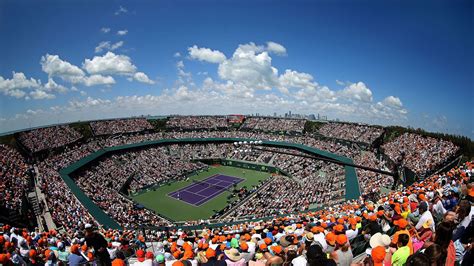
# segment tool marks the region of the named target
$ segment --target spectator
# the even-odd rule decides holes
[[[429,247],[425,249],[424,253],[430,260],[430,264],[433,265],[445,265],[446,261],[445,253],[443,251],[441,247],[437,244],[433,244],[429,246]]]
[[[338,234],[336,238],[337,247],[335,251],[332,254],[332,258],[333,258],[337,265],[344,266],[349,266],[352,264],[353,256],[352,252],[350,249],[350,247],[347,236],[344,234]]]
[[[384,265],[385,260],[386,256],[386,250],[384,246],[377,246],[371,250],[371,255],[374,266],[380,266]]]
[[[223,116],[176,116],[169,118],[165,126],[170,129],[191,130],[196,130],[203,129],[207,130],[228,129],[229,127],[227,118]]]
[[[424,223],[429,224],[431,225],[431,229],[434,233],[435,230],[434,225],[434,219],[431,213],[428,209],[428,204],[424,201],[423,201],[419,204],[418,208],[419,212],[421,215],[421,216],[417,223],[415,227],[417,230],[421,230]]]
[[[19,133],[19,141],[32,152],[36,152],[41,151],[47,149],[57,148],[75,142],[83,136],[78,132],[74,130],[67,125],[62,125],[60,126],[56,126],[41,128],[23,132]]]
[[[244,123],[241,127],[241,130],[251,130],[269,132],[281,132],[279,131],[291,132],[302,133],[306,122],[306,120],[300,119],[287,119],[277,118],[251,117],[247,117]]]
[[[232,248],[228,250],[225,250],[225,255],[226,257],[225,261],[228,266],[242,266],[246,265],[245,263],[245,259],[243,258],[242,257],[241,253],[236,249],[234,248]]]
[[[144,118],[133,118],[131,119],[124,119],[106,120],[96,121],[90,122],[91,128],[96,136],[101,135],[108,135],[122,133],[130,133],[143,131],[152,129],[154,127]]]
[[[392,241],[392,246],[397,247],[399,243],[399,236],[404,235],[408,236],[408,240],[407,244],[406,244],[409,249],[409,255],[413,254],[414,250],[413,248],[413,244],[410,232],[407,229],[408,224],[407,220],[406,220],[402,218],[395,221],[394,223],[397,227],[397,230],[393,236]]]
[[[422,253],[416,253],[411,255],[407,258],[406,265],[407,266],[429,266],[434,265],[430,263],[430,261],[429,257]]]
[[[351,141],[361,142],[370,144],[382,135],[384,131],[382,128],[365,125],[354,124],[344,123],[327,123],[317,131],[324,136],[340,139],[343,139]]]
[[[94,231],[94,230],[91,224],[86,224],[85,227],[85,241],[87,245],[87,246],[92,247],[94,248],[95,254],[98,260],[97,264],[100,265],[110,265],[111,263],[110,257],[108,252],[107,251],[107,246],[108,248],[107,242],[104,237],[100,234]]]
[[[87,262],[86,258],[83,257],[79,252],[79,245],[75,244],[76,245],[72,245],[70,249],[70,254],[68,258],[69,264],[71,266],[77,266],[86,264]]]
[[[393,266],[401,266],[405,265],[407,259],[410,255],[410,249],[407,245],[410,238],[409,236],[405,234],[401,234],[398,238],[397,246],[397,250],[393,253],[391,262]]]
[[[416,134],[408,133],[404,133],[404,134],[393,140],[391,142],[385,143],[382,147],[384,151],[390,158],[394,162],[398,162],[401,160],[402,165],[407,167],[419,175],[424,177],[438,166],[448,161],[460,149],[450,142],[429,137],[424,137]]]

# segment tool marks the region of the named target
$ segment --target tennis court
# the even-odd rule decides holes
[[[207,170],[192,176],[187,180],[179,181],[155,188],[145,190],[134,196],[133,199],[144,206],[166,217],[175,221],[206,219],[213,215],[216,211],[221,210],[227,206],[231,202],[237,198],[227,198],[232,194],[230,189],[220,189],[221,192],[212,197],[208,196],[206,201],[199,203],[197,198],[195,201],[201,205],[198,206],[169,195],[187,187],[196,186],[190,190],[200,191],[200,188],[205,189],[204,185],[197,185],[195,184],[205,182],[221,186],[232,184],[233,180],[237,179],[240,181],[237,185],[237,189],[244,187],[250,189],[254,186],[258,185],[260,181],[262,181],[270,177],[270,173],[252,170],[226,166],[212,166]],[[217,183],[218,179],[221,182]],[[222,176],[228,176],[228,178]]]
[[[176,199],[186,202],[195,206],[199,206],[226,191],[231,187],[245,180],[242,178],[219,174],[216,174],[204,180],[200,181],[194,180],[194,183],[176,191],[169,193],[168,195]]]

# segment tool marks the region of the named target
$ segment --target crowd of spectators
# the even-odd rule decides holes
[[[1,144],[0,147],[0,207],[11,210],[19,210],[22,205],[22,201],[27,190],[28,189],[29,179],[28,171],[31,171],[31,167],[20,153],[11,147]]]
[[[244,152],[253,149],[242,146],[243,152],[239,152],[230,144],[221,145],[207,144],[205,145],[174,145],[137,152],[115,155],[100,164],[85,176],[79,176],[76,180],[82,189],[102,208],[124,226],[171,224],[146,209],[139,209],[117,192],[125,180],[132,175],[136,176],[129,185],[132,190],[137,190],[151,184],[167,181],[175,181],[184,178],[188,173],[202,168],[192,164],[188,160],[200,158],[228,158],[270,164],[285,170],[292,177],[280,176],[270,179],[257,191],[230,213],[230,217],[262,217],[304,211],[316,204],[323,204],[341,206],[344,196],[344,173],[343,168],[330,164],[325,164],[309,159],[303,159],[297,155],[279,154],[278,150]],[[46,200],[50,210],[55,210],[51,214],[55,224],[69,232],[80,229],[87,223],[95,224],[94,219],[75,197],[58,174],[59,170],[84,157],[103,148],[151,140],[181,138],[245,138],[298,143],[354,159],[355,163],[383,170],[386,164],[370,151],[362,152],[355,147],[342,144],[335,140],[322,140],[305,135],[293,136],[264,133],[257,131],[202,131],[143,133],[135,133],[123,135],[113,135],[101,138],[92,138],[83,143],[66,146],[61,152],[53,153],[37,163],[41,188],[46,195]],[[438,140],[425,142],[414,137],[419,144],[412,144],[418,149],[404,154],[417,154],[417,165],[422,171],[424,166],[431,169],[443,162],[458,148],[450,143]],[[14,178],[22,171],[10,169],[25,169],[25,165],[18,153],[5,145],[2,160],[2,183],[23,184],[23,179]],[[362,194],[380,191],[381,187],[388,186],[393,182],[391,177],[376,175],[369,171],[357,170]],[[19,196],[20,190],[12,190],[4,194],[12,196],[7,202],[14,209],[20,201]],[[403,151],[408,149],[410,140],[399,141]],[[98,183],[86,182],[92,177]],[[416,163],[407,161],[405,165],[409,166]],[[159,173],[153,170],[153,166],[160,169]],[[449,195],[442,198],[443,202],[449,199]],[[105,178],[113,173],[114,179]],[[95,171],[100,168],[106,172]],[[15,175],[7,174],[13,171]],[[57,139],[67,138],[62,136]]]
[[[100,207],[124,226],[149,225],[155,225],[152,214],[135,216],[133,204],[118,193],[127,180],[131,177],[130,188],[132,192],[154,185],[177,181],[186,179],[190,173],[196,172],[208,167],[202,163],[192,162],[193,159],[218,158],[244,159],[248,161],[260,163],[260,158],[271,158],[271,163],[288,173],[293,178],[284,178],[286,186],[281,186],[281,181],[277,178],[270,180],[268,185],[254,197],[260,197],[260,204],[254,206],[266,206],[265,208],[259,207],[259,211],[252,210],[243,205],[235,211],[232,217],[246,216],[251,215],[258,217],[307,210],[313,204],[327,204],[341,201],[344,194],[344,169],[336,165],[326,165],[313,159],[299,157],[296,155],[280,154],[276,148],[274,152],[268,152],[260,153],[257,149],[252,153],[236,153],[233,144],[197,144],[175,145],[148,148],[138,151],[127,152],[101,159],[98,164],[77,175],[75,179],[80,188]],[[278,202],[277,198],[285,198],[283,202]],[[276,195],[269,198],[268,195]],[[313,190],[312,186],[318,188]]]
[[[68,125],[62,125],[56,126],[49,127],[30,130],[19,133],[18,140],[27,148],[32,152],[36,152],[48,149],[51,149],[63,146],[75,142],[81,138],[83,138],[81,134],[73,129]]]
[[[141,132],[141,131],[153,129],[153,127],[146,118],[132,118],[128,119],[122,119],[106,120],[96,121],[90,122],[91,129],[92,129],[95,135],[108,135],[122,133],[126,133]]]
[[[360,189],[362,194],[378,193],[381,187],[387,188],[391,188],[394,182],[394,180],[392,176],[376,173],[372,171],[364,170],[360,168],[356,169],[359,182]],[[385,162],[377,158],[374,152],[370,151],[365,151],[354,157],[354,163],[360,165],[368,167],[375,169],[383,170],[387,171]]]
[[[225,129],[229,128],[228,118],[224,116],[174,116],[169,118],[165,126],[170,129],[177,129],[190,130],[205,129],[212,130],[221,129]]]
[[[303,133],[304,127],[306,120],[302,119],[291,119],[279,118],[251,117],[247,117],[244,122],[240,129],[243,130],[252,130],[268,132],[277,132],[281,131],[288,132],[294,132]]]
[[[102,229],[89,224],[62,232],[52,230],[44,232],[6,226],[0,227],[0,263],[4,265],[23,264],[34,265],[152,265],[173,266],[196,265],[288,265],[298,266],[307,265],[448,265],[473,265],[474,225],[474,182],[473,161],[438,175],[430,176],[423,181],[387,194],[376,201],[360,199],[338,204],[315,211],[270,218],[263,220],[226,225],[211,229],[189,230],[185,228],[162,231],[141,231]],[[357,254],[369,254],[360,260],[354,260]]]
[[[173,182],[185,179],[188,174],[204,169],[207,165],[181,160],[179,157],[171,156],[167,147],[158,147],[132,152],[128,152],[118,155],[113,155],[102,160],[95,166],[78,175],[75,180],[78,185],[86,194],[90,198],[109,215],[112,217],[124,227],[131,227],[159,225],[163,224],[163,221],[153,213],[143,208],[138,208],[129,200],[118,192],[130,177],[131,179],[130,187],[133,192],[146,186],[169,182]]]
[[[277,135],[254,132],[228,131],[192,132],[170,132],[142,134],[116,135],[103,138],[91,139],[84,143],[65,148],[63,152],[51,156],[38,164],[40,175],[49,205],[55,206],[56,211],[53,215],[54,221],[59,225],[67,228],[75,227],[85,222],[72,215],[70,210],[74,210],[81,213],[86,212],[77,200],[65,200],[72,195],[61,192],[68,189],[60,177],[58,171],[72,163],[98,150],[103,148],[134,143],[151,140],[181,138],[209,138],[213,137],[236,138],[251,138],[263,140],[282,141],[294,143],[300,143],[312,147],[349,157],[354,156],[355,151],[335,141],[324,141],[304,136],[289,136]],[[249,154],[242,154],[249,158],[236,157],[235,149],[229,146],[226,151],[215,148],[208,144],[205,150],[195,146],[197,150],[179,153],[181,159],[192,159],[210,157],[222,158],[225,155],[233,159],[257,160],[257,158],[251,158]],[[135,180],[131,183],[132,189],[142,188],[145,184],[155,182],[155,177],[148,179],[141,174],[141,179]],[[273,157],[267,154],[261,156],[259,162],[269,163]],[[311,200],[314,202],[332,202],[317,195],[315,200]],[[284,160],[272,160],[272,163],[276,164]],[[131,206],[129,203],[124,201],[126,206]],[[279,167],[288,167],[284,165],[276,165]],[[189,158],[189,154],[195,157]],[[299,178],[297,174],[292,176]],[[77,217],[89,217],[83,215]],[[141,213],[147,211],[142,209]],[[175,176],[176,180],[180,176]],[[295,186],[298,182],[293,182]],[[124,177],[128,179],[129,175]],[[331,190],[325,190],[326,193]],[[298,167],[296,163],[294,167]],[[336,195],[338,199],[340,195]]]
[[[329,205],[343,201],[344,191],[344,171],[334,165],[326,168],[332,172],[319,175],[312,174],[299,181],[286,176],[277,176],[271,179],[268,184],[258,191],[245,203],[240,205],[229,214],[230,217],[247,217],[252,218],[272,216],[304,211],[318,204],[327,204]]]
[[[355,124],[343,123],[327,123],[317,131],[324,136],[358,142],[361,142],[370,144],[382,135],[384,131],[383,128],[366,125]]]
[[[429,173],[452,158],[457,152],[460,149],[451,142],[410,133],[404,133],[404,134],[381,146],[384,152],[394,163],[400,163],[422,177]]]

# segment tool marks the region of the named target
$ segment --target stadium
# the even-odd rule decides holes
[[[474,266],[474,130],[473,115],[474,1],[417,0],[378,1],[330,0],[259,0],[221,1],[209,0],[71,1],[0,0],[0,201],[0,265],[55,266]]]
[[[204,251],[202,239],[210,239],[209,246],[226,251],[226,243],[232,244],[234,238],[240,241],[269,241],[270,248],[292,246],[279,238],[291,236],[291,242],[321,241],[328,248],[330,235],[337,239],[335,246],[347,245],[339,240],[344,235],[354,257],[364,256],[375,240],[364,237],[371,223],[381,224],[383,231],[378,232],[389,236],[402,229],[384,219],[388,215],[399,216],[404,221],[412,215],[412,206],[424,202],[446,202],[440,210],[432,209],[433,222],[442,220],[452,198],[462,202],[472,201],[471,162],[464,162],[460,147],[449,141],[403,130],[351,123],[311,121],[303,119],[245,116],[239,126],[228,115],[217,116],[174,116],[159,118],[130,118],[72,123],[33,129],[3,136],[2,153],[2,180],[5,184],[1,220],[4,232],[20,235],[31,242],[35,236],[39,248],[47,248],[53,238],[64,245],[76,245],[86,225],[98,230],[114,245],[139,248],[145,245],[151,253],[167,242],[175,259],[181,258],[180,249],[186,254],[186,246],[172,247],[184,239],[198,246],[196,252]],[[262,243],[254,252],[266,252]],[[417,165],[406,158],[419,157]],[[139,254],[135,253],[128,260],[136,261]],[[34,228],[49,235],[36,235]],[[428,147],[420,151],[419,146]]]

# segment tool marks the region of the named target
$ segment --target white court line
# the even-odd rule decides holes
[[[177,192],[184,191],[185,191],[189,188],[192,188],[200,184],[196,182],[196,183],[185,186],[187,187],[180,188],[180,189],[173,192],[168,193],[167,195],[171,196],[171,194],[173,194]],[[219,175],[220,174],[215,174],[205,179],[206,180],[212,177]]]
[[[216,196],[226,191],[230,187],[235,184],[239,184],[247,179],[237,177],[219,174],[215,174],[203,180],[196,180],[195,179],[196,183],[167,194],[169,197],[185,202],[185,203],[193,206],[198,207],[204,203],[212,199]],[[202,199],[193,204],[181,199],[178,199],[170,195],[172,194],[181,192],[184,191],[193,194],[204,199]],[[218,188],[217,193],[214,193],[208,196],[200,195],[202,194],[197,194],[211,187],[211,186],[215,186],[220,183],[231,183],[224,188]],[[216,177],[216,176],[220,176],[229,177],[233,178],[233,181],[221,180],[217,179],[218,182],[215,184],[205,182]],[[201,184],[205,184],[209,186],[197,192],[187,191],[189,189]],[[236,183],[234,181],[239,181]],[[218,187],[223,187],[222,185]]]
[[[214,193],[208,196],[205,196],[205,197],[204,201],[200,200],[201,201],[196,202],[196,204],[200,205],[206,202],[207,201],[211,200],[211,199],[227,190],[230,186],[228,187],[227,188],[222,190],[222,189],[217,191],[217,193]],[[241,181],[239,183],[245,180],[246,179],[241,179]],[[222,182],[223,181],[219,181],[218,183]],[[198,193],[202,191],[204,190],[199,191]]]

